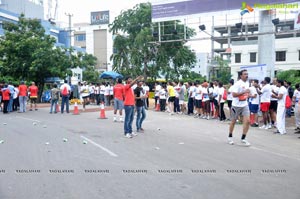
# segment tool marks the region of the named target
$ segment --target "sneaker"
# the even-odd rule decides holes
[[[131,135],[133,136],[137,136],[138,134],[134,132],[132,132]]]
[[[255,123],[250,125],[252,126],[250,127],[258,127],[259,125]]]
[[[260,129],[264,129],[268,126],[264,125],[259,127]]]
[[[117,122],[117,120],[115,116],[113,119],[113,122]]]
[[[208,115],[206,119],[209,120],[210,118]]]
[[[300,128],[298,127],[297,127],[293,130],[298,131],[300,131]]]
[[[251,145],[246,139],[242,139],[241,142],[244,146],[250,146]]]
[[[120,118],[119,121],[122,122],[123,122],[123,118]]]
[[[270,123],[267,127],[267,129],[272,129],[272,125]]]
[[[128,133],[124,135],[126,136],[124,137],[128,138],[132,138],[132,135]]]
[[[228,137],[228,143],[229,145],[233,145],[234,143],[233,139],[231,138],[233,137]]]

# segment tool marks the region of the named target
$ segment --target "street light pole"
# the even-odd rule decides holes
[[[74,14],[66,13],[65,12],[66,17],[67,15],[69,19],[69,25],[68,29],[69,33],[69,48],[71,48],[71,38],[72,26],[71,22],[73,15]]]

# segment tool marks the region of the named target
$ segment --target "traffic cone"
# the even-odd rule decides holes
[[[102,103],[100,107],[101,111],[100,109],[100,118],[98,119],[107,119],[105,115],[105,110],[104,103]]]
[[[155,111],[160,111],[160,105],[159,100],[158,98],[157,103],[155,109]]]
[[[254,124],[255,122],[255,116],[252,112],[250,115],[250,125]]]
[[[60,112],[59,106],[58,102],[55,107],[57,113]]]
[[[79,112],[77,102],[75,102],[73,113],[73,115],[79,115]]]

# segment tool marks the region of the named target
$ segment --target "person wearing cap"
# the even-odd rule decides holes
[[[132,138],[132,136],[136,136],[137,134],[133,132],[132,128],[132,124],[134,116],[134,111],[135,99],[132,87],[138,80],[142,80],[144,76],[140,76],[135,79],[133,81],[131,77],[128,77],[125,79],[126,83],[125,88],[124,86],[125,94],[124,106],[125,112],[124,133],[126,138]]]
[[[21,81],[19,87],[19,102],[20,106],[19,113],[26,112],[26,108],[27,94],[27,89],[28,89],[26,85],[25,86],[24,81]]]

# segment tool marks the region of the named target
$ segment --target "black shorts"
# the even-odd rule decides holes
[[[195,104],[196,108],[202,108],[202,100],[195,100]]]
[[[175,97],[169,97],[168,100],[168,102],[174,102],[175,101]]]
[[[273,111],[277,112],[277,108],[278,104],[276,100],[275,102],[274,100],[270,102],[270,105],[269,110],[273,110]]]

